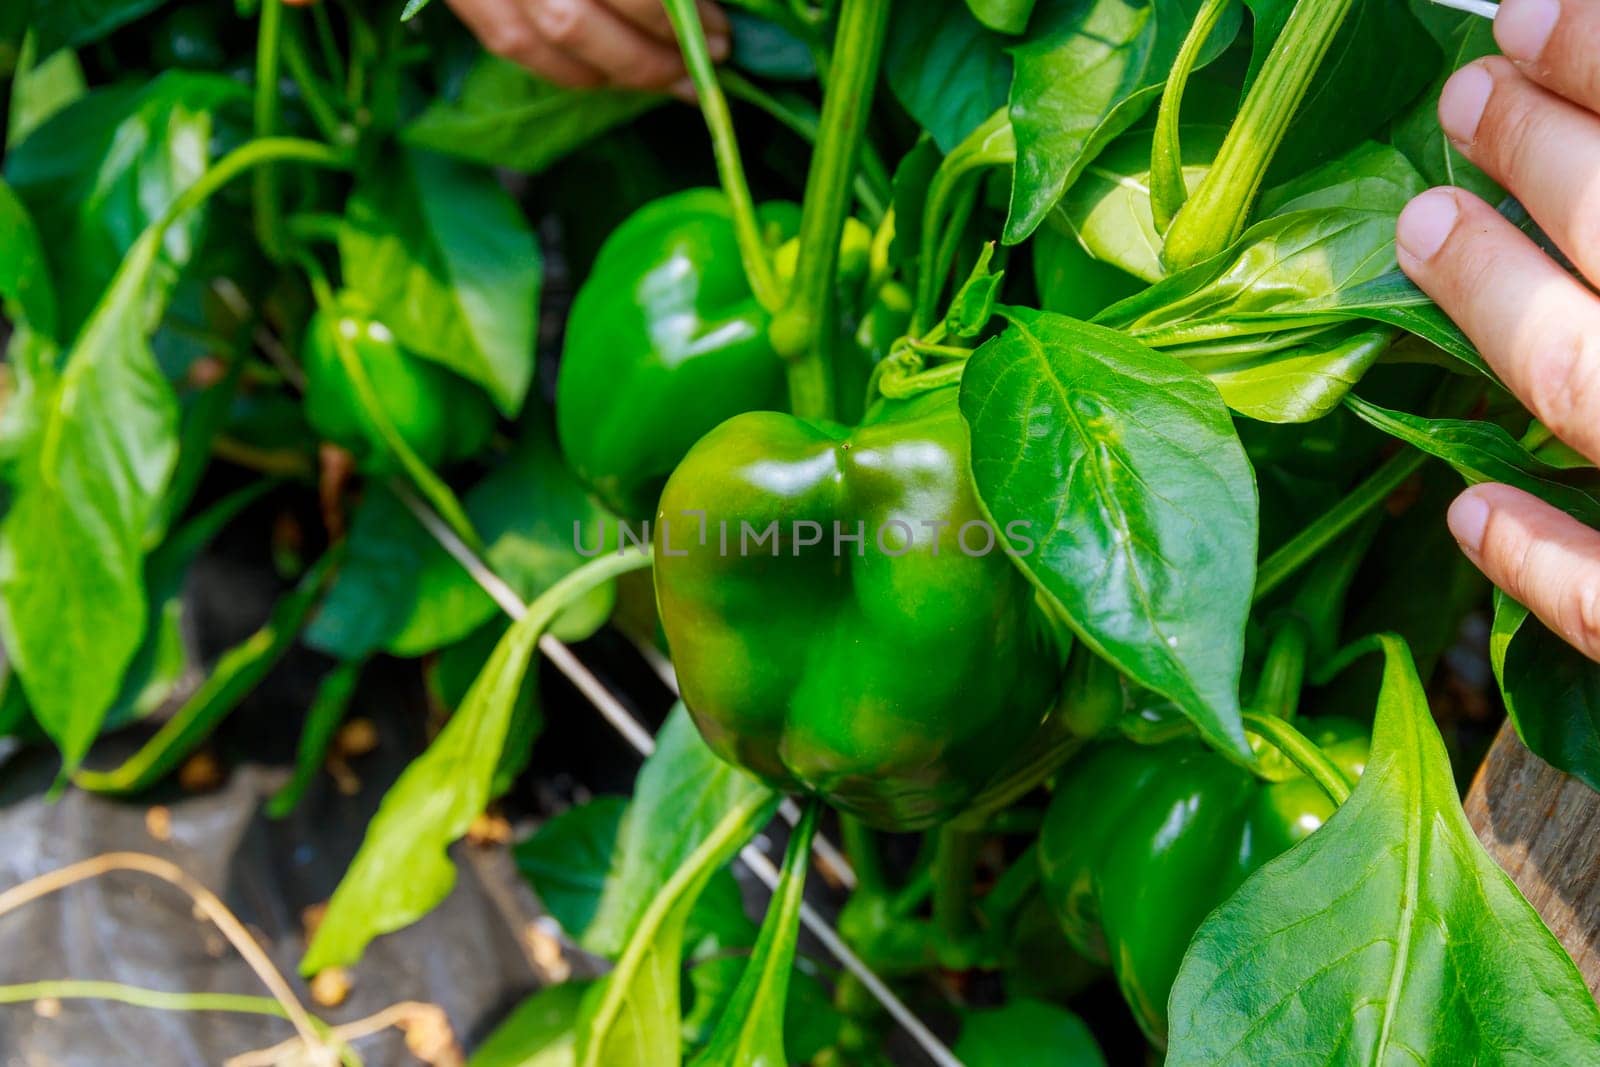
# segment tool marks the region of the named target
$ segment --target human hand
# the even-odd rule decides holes
[[[551,82],[577,88],[608,86],[639,90],[669,91],[686,98],[694,97],[673,31],[661,0],[447,0],[451,7],[492,53],[515,62]],[[697,0],[712,57],[719,62],[730,53],[730,27],[725,14],[709,0]]]
[[[1399,264],[1468,334],[1503,381],[1555,435],[1593,462],[1600,462],[1600,299],[1486,203],[1461,189],[1434,189],[1411,202],[1398,223]],[[1496,38],[1504,54],[1463,67],[1446,86],[1439,107],[1442,128],[1464,155],[1511,191],[1588,281],[1600,286],[1600,4],[1586,0],[1505,0],[1495,25]],[[1487,484],[1465,491],[1450,509],[1449,526],[1467,555],[1488,577],[1589,657],[1600,661],[1600,534],[1521,490]]]

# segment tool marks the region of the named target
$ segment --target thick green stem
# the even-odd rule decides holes
[[[1274,591],[1386,499],[1426,464],[1428,458],[1425,454],[1408,449],[1394,457],[1341,501],[1266,559],[1258,570],[1255,598],[1258,602]]]
[[[1313,743],[1285,720],[1269,715],[1246,711],[1244,715],[1245,728],[1265,740],[1320,787],[1336,805],[1342,805],[1349,797],[1352,787],[1342,770],[1336,765]]]
[[[939,830],[934,866],[933,903],[934,920],[947,949],[957,949],[969,939],[975,928],[973,893],[979,848],[982,838],[978,833],[947,824]]]
[[[308,111],[322,136],[331,143],[342,145],[350,142],[351,134],[334,108],[312,68],[299,37],[292,32],[285,35],[282,42],[283,60],[300,92]]]
[[[858,891],[870,894],[883,894],[888,885],[874,832],[857,818],[847,815],[840,814],[840,829],[843,847],[856,875]]]
[[[1189,77],[1197,65],[1202,51],[1215,32],[1222,18],[1237,0],[1205,0],[1173,66],[1160,106],[1155,131],[1150,178],[1152,211],[1158,232],[1165,232],[1188,197],[1183,171],[1180,126],[1183,98]]]
[[[1304,685],[1310,645],[1309,629],[1303,620],[1292,616],[1279,627],[1268,650],[1252,704],[1256,712],[1291,721],[1297,714],[1300,695]]]
[[[1243,232],[1267,172],[1338,31],[1354,5],[1354,0],[1298,0],[1258,75],[1208,174],[1168,229],[1161,258],[1173,271],[1199,263],[1227,249]]]
[[[836,276],[842,235],[868,117],[875,92],[890,7],[890,0],[844,0],[838,23],[835,50],[803,207],[799,253],[794,289],[772,328],[774,345],[788,363],[792,407],[797,415],[826,418],[833,410],[833,354],[838,341]]]
[[[662,0],[672,24],[700,102],[701,110],[710,133],[720,181],[729,201],[747,280],[758,302],[770,311],[778,310],[783,300],[762,235],[753,200],[745,173],[728,103],[714,65],[695,0]]]
[[[255,80],[254,115],[254,135],[259,140],[271,138],[275,134],[278,123],[279,83],[283,21],[282,0],[262,0],[258,35]],[[263,166],[254,177],[255,224],[258,242],[270,259],[281,262],[285,256],[276,171],[272,166]]]

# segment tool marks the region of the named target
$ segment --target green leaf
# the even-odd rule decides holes
[[[884,66],[890,89],[902,105],[934,139],[941,151],[948,153],[1005,103],[1012,75],[1012,62],[1004,41],[984,28],[960,0],[922,0],[893,6]]]
[[[980,496],[1000,529],[1021,522],[1037,548],[1017,560],[1085,641],[1132,679],[1178,703],[1212,743],[1247,758],[1238,693],[1257,548],[1257,501],[1251,468],[1216,388],[1192,370],[1117,333],[1048,313],[1012,308],[1009,329],[972,355],[962,383],[961,406],[972,433],[973,470]]]
[[[968,7],[976,18],[987,27],[1001,33],[1021,34],[1026,28],[1037,0],[967,0]]]
[[[1600,666],[1576,650],[1504,592],[1496,589],[1494,626],[1491,636],[1491,662],[1511,720],[1524,744],[1544,761],[1600,791]]]
[[[594,137],[657,106],[664,98],[647,94],[606,90],[572,90],[541,81],[510,61],[485,56],[469,71],[460,96],[456,101],[437,101],[401,131],[401,139],[407,144],[489,166],[504,167],[535,175]]]
[[[606,888],[593,922],[583,931],[582,946],[601,955],[615,956],[625,949],[659,889],[707,841],[729,812],[778,803],[775,795],[752,776],[717,758],[705,744],[681,702],[672,712],[656,739],[657,748],[641,771],[617,840]]]
[[[1018,999],[998,1009],[967,1013],[953,1053],[967,1067],[1103,1067],[1106,1061],[1087,1025],[1076,1015],[1055,1005],[1028,999]]]
[[[545,988],[521,1003],[512,1013],[479,1047],[468,1062],[467,1067],[573,1067],[576,1051],[576,1026],[582,1001],[591,983],[574,981]]]
[[[141,749],[112,771],[79,771],[74,780],[78,786],[92,792],[124,796],[142,791],[157,783],[193,752],[243,699],[251,693],[294,643],[305,619],[320,596],[333,559],[327,556],[309,571],[294,591],[279,601],[266,625],[222,655],[204,683]]]
[[[139,88],[119,87],[97,90],[57,112],[5,157],[4,174],[33,215],[43,241],[61,305],[56,339],[65,341],[78,331],[140,235],[207,169],[215,110],[249,95],[242,85],[219,75],[169,71]],[[153,276],[163,294],[195,251],[206,213],[198,210],[167,229]]]
[[[323,770],[331,743],[347,713],[364,665],[360,663],[337,664],[320,682],[306,716],[297,746],[295,767],[292,777],[266,802],[265,811],[269,818],[282,819],[292,813],[316,777]]]
[[[462,640],[501,611],[497,605],[391,492],[373,484],[353,518],[345,564],[306,640],[315,648],[343,659],[363,659],[381,650],[412,658]],[[615,546],[615,523],[591,499],[562,460],[546,424],[531,422],[510,455],[465,496],[465,510],[487,545],[486,562],[526,602],[584,563],[576,545],[580,541],[590,553],[598,543]],[[563,640],[582,640],[607,620],[615,601],[615,589],[607,585],[581,600],[559,618],[552,630]]]
[[[1559,480],[1559,471],[1534,456],[1501,427],[1493,423],[1467,420],[1433,419],[1385,409],[1352,395],[1345,400],[1346,405],[1368,424],[1450,465],[1470,485],[1489,483],[1508,484],[1532,494],[1589,525],[1600,525],[1600,501],[1584,490]]]
[[[165,0],[34,0],[31,21],[40,57],[46,57],[61,47],[76,47],[97,41],[118,28],[161,7]]]
[[[1396,122],[1392,135],[1394,144],[1406,153],[1430,184],[1463,187],[1495,205],[1504,197],[1504,190],[1460,153],[1439,125],[1438,106],[1444,85],[1455,72],[1475,60],[1499,52],[1493,33],[1493,22],[1462,14],[1445,41],[1446,59],[1443,70],[1432,89]]]
[[[386,795],[351,866],[330,900],[327,912],[301,964],[302,974],[314,974],[328,967],[355,963],[373,938],[410,924],[441,902],[453,887],[456,872],[446,850],[487,806],[529,660],[553,619],[570,603],[619,574],[639,567],[646,557],[609,554],[562,580],[536,601],[500,642],[470,692],[424,754],[411,763]]]
[[[20,443],[10,507],[0,527],[0,634],[40,725],[61,750],[68,772],[74,771],[94,739],[145,633],[147,609],[143,573],[146,537],[176,460],[177,402],[147,346],[145,314],[160,235],[153,231],[137,242],[68,357],[58,379],[30,385],[27,437]]]
[[[951,335],[960,338],[975,337],[982,332],[992,318],[1005,276],[1005,270],[995,271],[991,267],[996,245],[990,241],[984,247],[968,278],[953,300],[946,317],[946,325]]]
[[[544,823],[533,835],[516,846],[513,853],[519,871],[533,887],[549,914],[573,937],[581,937],[596,916],[628,800],[621,796],[601,796],[561,812]]]
[[[81,65],[73,52],[63,50],[37,63],[32,62],[32,54],[25,55],[25,61],[14,82],[9,125],[6,134],[6,147],[10,149],[22,143],[31,132],[62,108],[82,97],[87,91],[87,84]],[[30,42],[28,53],[36,51]]]
[[[1091,255],[1077,239],[1048,226],[1036,232],[1030,245],[1041,309],[1074,318],[1087,320],[1143,288],[1139,279]]]
[[[1169,1064],[1259,1064],[1328,1059],[1365,1063],[1456,1063],[1489,1059],[1555,1063],[1586,1062],[1600,1045],[1600,1014],[1577,969],[1509,879],[1484,851],[1461,809],[1448,759],[1410,655],[1402,641],[1378,638],[1386,659],[1370,760],[1352,796],[1317,833],[1255,874],[1204,923],[1189,950],[1172,993]]]
[[[786,1067],[785,1022],[790,977],[793,969],[810,852],[821,804],[813,799],[806,807],[802,818],[791,835],[780,881],[774,892],[753,953],[706,1047],[691,1062],[691,1067]]]
[[[721,762],[709,752],[680,705],[663,729],[656,751],[644,768],[622,829],[612,874],[588,942],[620,953],[615,969],[587,997],[579,1032],[578,1067],[676,1067],[681,1058],[680,972],[687,922],[696,901],[712,876],[771,818],[778,798],[754,779]]]
[[[339,241],[345,284],[370,300],[375,313],[409,351],[438,362],[483,387],[507,417],[515,417],[521,408],[533,375],[541,268],[538,244],[522,212],[490,172],[425,152],[403,151],[359,186],[351,198]]]
[[[7,183],[0,182],[0,303],[8,319],[25,324],[44,337],[54,336],[56,327],[56,300],[39,234],[26,208]]]
[[[1014,52],[1016,67],[1010,95],[1010,116],[1016,132],[1017,158],[1005,243],[1020,243],[1038,227],[1093,158],[1114,138],[1126,130],[1154,103],[1203,0],[1042,0],[1034,16],[1032,33]],[[1200,57],[1202,65],[1219,55],[1237,34],[1239,23],[1236,11],[1218,30]]]

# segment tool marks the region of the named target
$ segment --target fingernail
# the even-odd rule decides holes
[[[1455,500],[1448,512],[1448,525],[1453,535],[1461,545],[1473,554],[1480,554],[1490,513],[1490,505],[1480,495],[1469,490]]]
[[[576,5],[569,0],[545,0],[545,2],[534,5],[534,18],[541,32],[554,38],[560,39],[573,29],[579,13]]]
[[[1474,141],[1484,112],[1495,87],[1493,76],[1482,65],[1474,64],[1464,68],[1452,77],[1443,90],[1439,105],[1439,114],[1441,125],[1446,133],[1457,142],[1469,144]]]
[[[1561,0],[1504,0],[1494,26],[1494,35],[1503,52],[1512,59],[1527,62],[1538,60],[1550,39],[1562,13]]]
[[[1441,250],[1452,234],[1460,218],[1460,212],[1454,193],[1447,189],[1434,189],[1412,200],[1399,217],[1397,228],[1397,242],[1402,250],[1419,261],[1431,260]]]
[[[731,51],[731,39],[725,35],[713,35],[708,38],[709,51],[713,59],[720,62],[726,59]]]

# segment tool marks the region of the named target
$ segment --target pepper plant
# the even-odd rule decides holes
[[[311,787],[366,667],[381,655],[417,662],[449,717],[388,793],[304,954],[303,974],[357,964],[371,940],[420,919],[452,890],[451,846],[524,775],[543,723],[535,658],[613,624],[673,663],[681,691],[629,798],[598,797],[552,816],[515,849],[521,869],[572,943],[608,961],[603,978],[541,990],[484,1043],[476,1064],[891,1063],[907,1004],[953,1044],[913,1027],[924,1052],[964,1063],[1594,1061],[1600,1015],[1576,967],[1467,826],[1456,782],[1482,753],[1466,731],[1435,725],[1458,662],[1478,647],[1518,733],[1542,759],[1600,789],[1599,670],[1473,576],[1444,533],[1443,504],[1459,480],[1511,482],[1597,525],[1600,478],[1510,400],[1462,333],[1396,270],[1395,217],[1430,183],[1496,190],[1451,149],[1433,114],[1447,72],[1494,49],[1486,23],[1410,0],[734,0],[734,58],[715,69],[693,0],[666,0],[701,112],[645,94],[558,90],[483,52],[438,4],[345,0],[287,9],[280,0],[32,0],[0,15],[6,93],[0,272],[7,336],[0,495],[0,729],[60,752],[62,786],[123,795],[149,790],[207,742],[296,641],[332,662],[300,726],[298,768],[267,814],[291,812]],[[217,533],[285,495],[317,501],[322,528],[278,547],[285,592],[258,632],[208,665],[188,662],[183,579]],[[764,922],[747,917],[730,867],[782,809],[793,829]],[[850,870],[808,890],[842,935],[854,964],[798,938],[817,834],[842,842]],[[145,730],[135,756],[107,767],[93,744],[119,729]]]

